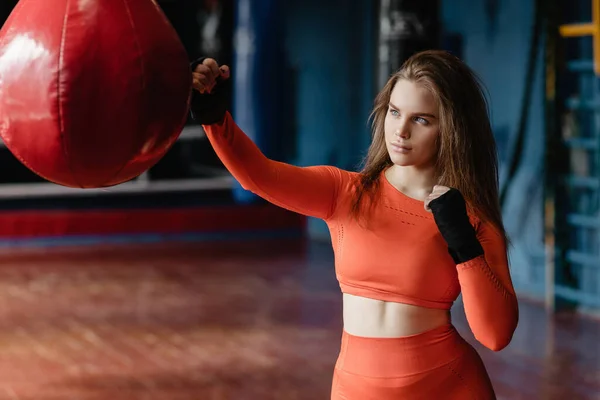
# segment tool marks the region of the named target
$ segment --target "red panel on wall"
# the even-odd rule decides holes
[[[73,235],[100,235],[153,233],[168,234],[199,232],[230,232],[254,230],[304,229],[306,221],[304,217],[271,205],[259,205],[257,206],[234,206],[130,210],[126,209],[112,210],[50,210],[8,211],[0,213],[0,238],[28,238]]]

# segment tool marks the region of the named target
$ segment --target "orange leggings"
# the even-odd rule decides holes
[[[331,400],[496,400],[491,382],[481,359],[475,350],[458,333],[452,325],[449,324],[420,334],[399,338],[368,338],[353,336],[344,332],[342,338],[341,350],[336,365],[333,379]]]

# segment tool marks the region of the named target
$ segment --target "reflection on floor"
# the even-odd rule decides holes
[[[328,400],[333,366],[338,353],[341,324],[341,298],[333,270],[331,249],[327,246],[288,241],[150,244],[133,246],[8,251],[0,254],[0,399],[39,400],[184,400]],[[600,399],[600,323],[563,315],[550,320],[540,308],[522,303],[520,327],[511,346],[497,354],[479,347],[501,399],[555,400]],[[473,343],[460,304],[453,313],[456,325]]]

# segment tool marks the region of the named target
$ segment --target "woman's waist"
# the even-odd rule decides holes
[[[357,336],[343,331],[340,354],[336,364],[336,368],[355,375],[377,378],[419,376],[424,373],[432,372],[473,351],[472,347],[463,339],[452,325],[448,323],[417,334],[394,338],[380,338]]]
[[[446,325],[450,324],[450,311],[442,309],[427,308],[409,304],[377,300],[344,293],[343,297],[344,301],[343,307],[344,329],[347,333],[355,336],[379,338],[399,338],[418,334]]]

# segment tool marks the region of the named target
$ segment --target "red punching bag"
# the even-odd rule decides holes
[[[134,178],[158,162],[176,141],[186,121],[192,80],[188,57],[175,31],[154,0],[20,0],[0,32],[0,135],[11,152],[26,166],[40,176],[52,182],[69,187],[92,188],[112,186]]]

